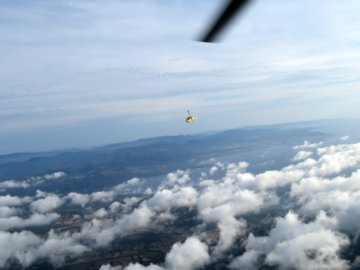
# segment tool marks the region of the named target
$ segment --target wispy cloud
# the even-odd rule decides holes
[[[0,131],[8,141],[12,133],[34,129],[51,134],[48,129],[61,124],[63,132],[69,132],[73,125],[87,123],[91,126],[112,125],[95,120],[117,118],[133,120],[150,130],[154,119],[167,124],[159,129],[158,133],[169,133],[167,126],[189,107],[193,108],[206,119],[219,119],[223,128],[252,123],[264,123],[313,118],[350,116],[357,111],[358,98],[357,91],[359,79],[358,27],[357,18],[359,3],[353,0],[340,4],[335,1],[307,1],[300,3],[284,3],[277,1],[256,3],[229,31],[223,43],[215,45],[198,43],[193,40],[220,5],[220,1],[212,1],[193,3],[186,0],[167,3],[157,1],[136,3],[131,1],[121,2],[111,0],[104,2],[72,1],[48,2],[44,1],[10,2],[0,8],[1,18],[0,30],[3,66],[0,70],[1,85],[0,90]],[[141,136],[137,132],[122,135],[124,139]],[[243,116],[241,121],[231,120],[236,112]],[[208,122],[199,128],[205,130],[212,129]],[[121,124],[130,128],[131,120]],[[268,119],[268,110],[273,112]],[[287,118],[291,114],[293,119]]]

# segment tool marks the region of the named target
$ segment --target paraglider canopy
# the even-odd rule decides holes
[[[189,116],[185,119],[185,122],[190,123],[195,121],[196,119],[196,117],[191,115],[190,111],[189,110],[187,111]]]

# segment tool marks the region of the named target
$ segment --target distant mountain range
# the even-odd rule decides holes
[[[58,192],[77,191],[87,192],[115,184],[133,177],[147,177],[161,175],[177,169],[195,168],[201,165],[203,161],[213,158],[219,158],[234,155],[240,155],[243,160],[260,162],[258,153],[263,152],[271,148],[277,147],[278,159],[280,160],[285,157],[290,158],[292,154],[292,145],[301,144],[306,140],[318,141],[334,137],[329,133],[322,132],[312,123],[307,127],[303,124],[293,125],[295,124],[252,127],[248,127],[220,132],[192,135],[168,136],[137,140],[133,142],[117,143],[85,150],[74,150],[33,153],[19,153],[0,156],[0,181],[11,179],[23,180],[33,176],[40,176],[59,171],[65,172],[67,176],[60,181],[51,181],[42,183],[41,190],[57,190]],[[266,162],[269,157],[264,157],[262,161]],[[19,189],[13,192],[24,192]]]

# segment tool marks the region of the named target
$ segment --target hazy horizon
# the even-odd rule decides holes
[[[128,140],[122,140],[102,143],[90,145],[86,145],[60,148],[46,148],[37,150],[29,151],[1,152],[0,151],[0,156],[3,155],[19,154],[24,153],[53,152],[58,152],[76,150],[83,150],[96,148],[113,144],[129,143],[134,142],[141,140],[144,140],[156,138],[178,136],[193,136],[205,134],[218,133],[233,130],[252,128],[257,129],[255,128],[271,127],[293,125],[299,125],[303,124],[308,126],[313,123],[317,123],[317,124],[329,122],[344,121],[355,121],[360,119],[354,118],[348,118],[344,119],[316,119],[304,121],[287,122],[283,122],[267,124],[247,125],[225,129],[213,130],[207,130],[199,132],[188,133],[178,134],[163,134],[156,136],[148,136],[130,139]],[[345,134],[349,130],[344,130]]]

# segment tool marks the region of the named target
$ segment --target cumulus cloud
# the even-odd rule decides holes
[[[16,215],[19,211],[20,210],[14,207],[2,206],[0,206],[0,218],[5,218]]]
[[[63,204],[64,202],[61,198],[56,195],[52,194],[42,199],[39,199],[31,203],[30,208],[31,206],[32,211],[40,213],[46,213],[51,211],[57,208]]]
[[[38,259],[47,258],[56,266],[62,265],[66,257],[73,257],[79,255],[87,250],[86,247],[73,241],[68,234],[58,235],[51,230],[46,240],[42,239],[33,233],[28,231],[16,232],[12,233],[8,232],[0,231],[0,267],[5,267],[10,259],[15,259],[25,268]]]
[[[327,147],[319,148],[316,153],[321,156],[312,167],[313,168],[309,168],[310,175],[331,176],[331,174],[338,174],[348,169],[355,168],[359,166],[360,160],[360,144],[346,145],[334,145]]]
[[[182,185],[186,184],[190,179],[189,173],[188,171],[180,170],[175,171],[177,172],[171,173],[170,173],[166,176],[167,180],[168,183],[173,186],[173,185],[177,184]]]
[[[313,153],[309,151],[305,151],[301,150],[303,151],[299,151],[295,156],[293,159],[294,161],[298,161],[303,160],[311,156]]]
[[[210,174],[213,175],[218,171],[218,167],[214,166],[210,168],[209,171]]]
[[[7,189],[24,188],[28,188],[32,185],[37,185],[47,180],[55,180],[63,177],[67,174],[63,172],[55,172],[50,174],[46,174],[42,176],[34,176],[27,179],[23,181],[19,181],[12,179],[0,182],[0,189]]]
[[[46,240],[40,245],[35,254],[41,258],[47,258],[56,266],[62,265],[67,256],[69,257],[73,257],[81,254],[88,250],[88,248],[82,244],[76,243],[69,233],[61,234],[57,234],[52,230],[50,230],[49,234]]]
[[[118,192],[124,192],[128,191],[137,186],[141,184],[142,182],[143,181],[139,178],[135,177],[131,179],[114,187],[114,190]]]
[[[246,252],[231,263],[231,267],[235,269],[243,268],[246,269],[256,269],[256,259],[261,255],[265,256],[265,264],[272,266],[276,266],[282,269],[290,269],[295,266],[298,269],[344,269],[348,268],[348,262],[340,258],[340,252],[343,247],[349,244],[348,238],[344,235],[338,232],[334,232],[331,228],[334,222],[322,212],[317,217],[315,221],[307,223],[303,223],[296,214],[290,212],[283,218],[278,218],[275,226],[266,237],[257,237],[252,234],[249,235],[246,245]]]
[[[259,257],[265,256],[265,264],[286,269],[296,265],[301,269],[312,269],[327,268],[331,265],[335,269],[345,269],[349,267],[349,263],[340,257],[340,250],[349,244],[349,238],[340,232],[349,232],[357,236],[359,232],[360,215],[358,209],[360,194],[359,178],[360,156],[359,143],[351,145],[335,145],[316,149],[318,159],[308,158],[296,164],[287,166],[280,170],[269,171],[255,175],[257,189],[268,192],[275,189],[288,186],[290,192],[283,195],[296,204],[290,204],[304,216],[311,218],[316,217],[315,221],[307,223],[301,221],[296,213],[290,212],[283,218],[279,218],[276,224],[267,237],[257,237],[251,234],[248,238],[245,253],[234,260],[231,266],[237,269],[257,269],[259,265]],[[304,142],[305,147],[311,148],[316,147]]]
[[[39,190],[36,190],[36,192],[35,197],[38,198],[44,198],[49,195],[53,193],[50,193]]]
[[[339,138],[341,142],[342,141],[346,141],[350,139],[350,136],[346,135],[347,136],[343,136]]]
[[[133,263],[129,264],[126,268],[125,266],[124,270],[164,270],[164,268],[157,265],[151,264],[147,266],[145,266],[139,263]]]
[[[236,216],[251,212],[258,212],[263,205],[264,199],[252,191],[246,190],[236,190],[236,186],[228,186],[224,183],[226,185],[213,186],[200,195],[199,199],[198,210],[200,218],[209,223],[216,223],[220,232],[220,239],[215,249],[215,253],[218,254],[227,249],[231,246],[237,236],[242,234],[246,226],[246,222],[237,220]]]
[[[349,170],[356,169],[360,166],[360,144],[353,144],[351,145],[334,145],[327,147],[318,148],[316,152],[319,157],[317,159],[313,158],[308,158],[295,164],[287,166],[280,170],[267,171],[259,174],[253,177],[249,176],[249,185],[254,184],[262,190],[272,189],[294,183],[295,184],[304,179],[312,177],[321,177],[319,178],[336,176]]]
[[[30,232],[26,231],[12,233],[0,231],[0,267],[4,267],[9,259],[15,259],[24,267],[29,265],[37,258],[33,253],[39,246],[42,242],[40,238],[34,234]]]
[[[260,263],[258,263],[259,258],[260,254],[259,252],[255,250],[249,249],[244,253],[231,262],[229,266],[230,269],[237,269],[252,270],[259,269]]]
[[[107,265],[103,265],[98,269],[101,270],[121,270],[124,269],[120,266],[112,266],[109,264],[105,264]]]
[[[307,163],[313,163],[314,160],[308,159],[302,163],[298,167],[291,165],[280,170],[276,170],[268,171],[259,174],[255,176],[254,180],[258,189],[263,190],[275,189],[279,187],[287,185],[300,179],[306,174],[306,171],[300,168],[297,168]]]
[[[60,178],[66,176],[66,173],[62,172],[55,172],[51,174],[48,174],[44,175],[44,178],[47,180],[52,180]]]
[[[35,176],[31,177],[25,181],[29,182],[32,185],[38,185],[46,181],[56,180],[62,178],[66,176],[66,173],[64,172],[59,171],[52,173],[43,175],[41,176]]]
[[[110,212],[115,213],[120,209],[122,204],[120,202],[116,201],[112,203],[109,207]]]
[[[123,212],[127,213],[134,209],[134,206],[140,202],[141,200],[141,198],[137,197],[128,197],[124,199],[122,204],[120,204],[121,207]],[[111,208],[112,206],[113,208],[117,206],[113,204],[109,207]]]
[[[196,229],[207,244],[202,243],[197,237],[191,237],[183,243],[175,243],[167,255],[163,265],[152,265],[130,264],[125,269],[193,269],[188,262],[194,267],[201,267],[216,260],[226,252],[240,247],[234,244],[244,239],[245,252],[233,260],[229,267],[245,269],[255,269],[265,265],[286,269],[293,265],[304,265],[303,269],[327,268],[331,264],[340,269],[349,267],[350,263],[341,257],[341,251],[359,236],[360,213],[359,209],[360,193],[360,144],[342,144],[316,148],[306,141],[295,157],[295,163],[281,168],[255,174],[248,171],[249,164],[245,162],[216,165],[212,166],[214,173],[208,171],[196,182],[189,170],[179,170],[166,175],[163,182],[152,190],[135,196],[130,193],[126,197],[120,192],[134,188],[143,181],[135,178],[116,186],[112,190],[81,194],[72,192],[61,198],[54,194],[38,191],[33,202],[31,198],[21,198],[14,196],[0,196],[0,229],[6,230],[51,223],[58,218],[58,214],[48,213],[67,202],[83,206],[92,203],[101,202],[101,207],[88,208],[91,220],[83,223],[79,231],[61,235],[55,234],[50,237],[68,241],[79,246],[79,250],[108,246],[114,239],[145,229],[152,230],[164,222],[181,217],[174,209],[185,207],[198,214],[194,217],[202,223]],[[254,220],[248,220],[249,213],[263,216],[267,225],[275,224],[260,236],[250,232],[259,224],[254,224]],[[30,208],[33,212],[28,218],[20,217],[16,207],[25,203],[30,203]],[[215,237],[202,230],[211,224],[217,227],[219,234]],[[57,255],[60,259],[51,259],[55,263],[60,263],[65,252],[60,250]],[[278,214],[265,215],[269,209],[279,209]],[[41,243],[36,245],[37,250],[46,239],[40,239]],[[192,258],[191,254],[197,254],[196,258]],[[102,267],[113,267],[108,264]],[[305,148],[313,149],[308,152]],[[284,257],[291,258],[284,261]],[[45,256],[50,258],[51,254]]]
[[[13,179],[4,181],[3,180],[0,184],[0,189],[6,189],[25,188],[29,188],[32,184],[36,185],[41,183],[45,181],[46,180],[53,180],[61,178],[67,175],[63,172],[54,172],[54,173],[41,176],[30,177],[30,178],[23,181],[17,181]]]
[[[197,203],[198,195],[197,191],[192,187],[182,187],[177,190],[169,189],[163,189],[156,192],[153,197],[149,199],[146,203],[148,205],[152,208],[156,210],[161,211],[168,210],[172,208],[183,207],[189,207],[194,205]]]
[[[0,196],[0,206],[17,206],[21,205],[25,203],[29,203],[31,200],[31,198],[29,197],[25,197],[21,198],[17,196],[13,196],[6,194],[8,195]]]
[[[245,220],[239,220],[238,217],[244,214],[258,212],[262,209],[278,202],[275,196],[260,192],[257,192],[256,181],[255,176],[245,172],[248,164],[244,162],[236,164],[229,164],[224,177],[218,180],[205,180],[200,183],[204,188],[200,193],[197,206],[199,216],[205,223],[216,223],[220,233],[219,241],[214,251],[217,255],[231,247],[237,236],[241,235],[245,232],[246,224]]]
[[[214,255],[218,255],[230,248],[233,244],[237,236],[244,234],[246,227],[246,222],[243,220],[238,220],[232,216],[229,216],[229,217],[221,219],[218,224],[218,227],[220,232],[220,236],[219,241],[217,245],[214,250]]]
[[[308,149],[320,147],[322,144],[323,146],[323,142],[313,143],[311,143],[308,141],[306,139],[302,145],[297,145],[293,147],[295,150],[302,149]]]
[[[100,191],[94,192],[90,194],[82,194],[74,192],[68,193],[65,199],[69,199],[72,204],[80,205],[83,207],[92,202],[109,203],[113,202],[115,197],[123,193],[127,194],[132,193],[129,191],[134,191],[134,187],[136,187],[143,182],[140,178],[133,178],[125,182],[115,186],[111,190],[105,191]],[[123,206],[121,207],[132,210],[132,205],[137,203],[140,199],[136,197],[126,198],[125,197]],[[112,208],[113,212],[115,209],[115,204]],[[136,191],[140,192],[137,188]]]
[[[115,192],[111,190],[109,191],[100,191],[91,193],[90,196],[91,201],[98,202],[104,202],[104,203],[113,201],[114,195],[115,197]]]
[[[188,270],[201,268],[210,262],[210,257],[208,253],[208,248],[206,244],[200,241],[198,237],[193,236],[188,238],[182,243],[178,242],[173,245],[170,251],[166,254],[165,263],[164,267],[157,265],[151,264],[147,266],[137,263],[132,263],[123,269],[125,270],[163,270],[167,269],[172,270]],[[112,269],[110,270],[117,269],[109,265],[104,265],[99,269]]]
[[[197,237],[194,236],[189,238],[183,243],[175,243],[172,247],[170,251],[166,256],[165,262],[167,269],[180,270],[188,270],[198,268],[203,266],[210,261],[210,257],[208,253],[208,249],[207,245],[201,242]]]
[[[55,213],[44,214],[40,214],[36,213],[34,214],[33,214],[29,217],[24,219],[20,217],[16,216],[12,216],[3,218],[4,217],[0,218],[0,230],[5,230],[22,228],[36,226],[41,226],[50,224],[60,217],[60,215]]]
[[[86,194],[82,194],[74,192],[70,192],[66,197],[71,200],[72,203],[77,205],[81,205],[83,208],[90,200],[90,195]]]
[[[107,212],[104,208],[101,208],[99,209],[93,213],[93,215],[95,218],[99,218],[100,219],[106,217],[108,213]]]
[[[136,209],[132,212],[123,216],[119,219],[115,220],[111,219],[100,220],[96,218],[88,222],[83,225],[80,232],[75,234],[76,237],[80,239],[85,239],[92,240],[96,246],[103,246],[107,245],[115,239],[115,237],[126,235],[132,232],[148,227],[154,214],[148,207],[144,205]]]
[[[23,188],[28,188],[30,186],[28,182],[24,181],[18,181],[12,180],[8,180],[0,183],[0,188],[2,189],[6,189]]]

